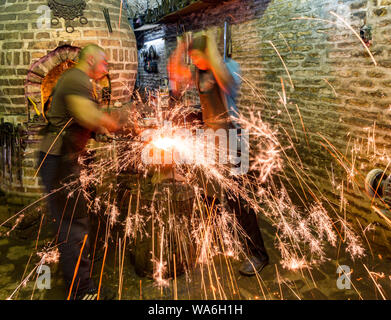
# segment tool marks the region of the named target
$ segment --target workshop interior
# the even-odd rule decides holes
[[[391,0],[45,0],[0,0],[0,300],[387,300],[391,298],[391,144],[388,136],[391,132]]]

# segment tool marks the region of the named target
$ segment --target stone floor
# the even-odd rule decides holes
[[[345,256],[342,251],[338,255],[338,250],[334,248],[327,248],[328,261],[316,268],[293,271],[283,269],[279,262],[280,258],[277,250],[273,246],[275,230],[266,222],[261,222],[261,227],[271,260],[270,264],[262,271],[259,277],[242,277],[238,271],[241,261],[226,260],[222,257],[216,257],[214,263],[216,273],[208,271],[205,266],[202,270],[198,267],[189,274],[183,274],[178,276],[175,283],[174,279],[169,280],[169,286],[165,288],[157,287],[152,279],[140,277],[136,274],[127,253],[124,262],[122,299],[202,299],[354,299],[391,299],[391,278],[390,273],[391,252],[385,248],[376,249],[372,246],[365,258],[357,261],[352,261]],[[36,226],[28,230],[12,232],[10,236],[0,237],[0,299],[8,299],[15,290],[32,270],[39,259],[36,255],[37,249],[35,250],[38,227]],[[21,286],[11,298],[16,299],[65,299],[66,293],[59,265],[51,265],[51,289],[40,290],[34,287],[34,272],[25,286]],[[103,274],[102,286],[109,287],[114,291],[118,292],[119,274],[118,259],[114,245],[109,247]],[[351,270],[351,289],[338,289],[337,284],[338,275],[337,270],[337,265],[348,265]],[[39,236],[38,250],[52,239],[45,222]],[[94,271],[94,278],[99,279],[102,260],[95,262]],[[227,265],[231,265],[232,269],[228,269]],[[215,275],[219,276],[217,281]]]

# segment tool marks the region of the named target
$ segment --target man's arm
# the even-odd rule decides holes
[[[111,117],[97,109],[96,104],[88,98],[76,95],[67,95],[66,100],[70,113],[79,124],[88,129],[100,133],[107,133],[107,131],[112,132],[118,130],[118,126],[114,120]]]
[[[212,33],[208,31],[207,36],[207,40],[206,53],[209,59],[210,66],[214,76],[218,84],[223,90],[226,94],[230,94],[234,85],[235,85],[235,81],[231,74],[227,68],[218,50],[215,39]]]
[[[175,94],[178,94],[180,90],[179,90],[181,86],[186,85],[190,83],[192,78],[190,68],[183,63],[183,60],[185,52],[186,44],[183,40],[179,40],[177,47],[171,55],[168,62],[167,68],[170,81],[172,89]]]

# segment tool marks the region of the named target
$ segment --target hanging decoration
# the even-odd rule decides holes
[[[88,23],[88,19],[83,16],[83,12],[86,6],[85,0],[48,0],[48,6],[52,11],[54,16],[51,20],[51,25],[58,25],[59,21],[59,18],[64,18],[65,22],[65,28],[68,33],[72,33],[74,31],[74,27],[70,24],[75,18],[79,18],[80,24],[84,25]]]

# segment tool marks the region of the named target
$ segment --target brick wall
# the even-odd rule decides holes
[[[386,222],[371,209],[371,202],[363,191],[364,177],[373,167],[386,168],[391,156],[389,143],[391,107],[391,58],[390,54],[391,28],[391,0],[370,1],[356,0],[333,1],[319,0],[261,0],[241,1],[237,0],[183,18],[180,22],[187,31],[196,31],[213,27],[217,35],[222,33],[224,19],[230,17],[232,21],[233,57],[241,66],[243,76],[250,84],[243,84],[238,101],[240,109],[244,112],[246,107],[253,106],[262,111],[262,118],[280,130],[282,143],[288,145],[289,141],[283,130],[288,132],[301,159],[307,168],[304,172],[309,176],[303,178],[317,195],[324,194],[338,213],[355,223],[359,220],[364,228],[371,223],[377,225],[374,240],[379,243],[391,243],[390,229]],[[358,33],[364,22],[372,27],[373,42],[370,48],[378,65],[376,66],[354,33],[330,12],[335,12]],[[176,29],[178,25],[166,25],[166,51],[167,57],[175,46]],[[281,79],[283,80],[290,119],[278,95],[282,95]],[[294,89],[280,59],[270,42],[270,40],[279,52],[289,71]],[[251,87],[255,87],[262,98],[256,97]],[[309,20],[302,17],[309,17],[332,21]],[[300,191],[296,178],[291,180]],[[293,177],[293,172],[287,170],[288,177]],[[288,150],[288,155],[294,156],[293,150]],[[326,148],[327,140],[333,147]],[[343,165],[337,160],[335,154],[341,159]],[[305,132],[301,123],[300,116],[303,120]]]
[[[70,24],[74,26],[74,32],[66,33],[64,19],[60,18],[60,24],[46,27],[38,28],[37,21],[43,13],[36,10],[41,6],[47,4],[47,0],[0,0],[0,117],[13,124],[26,123],[29,107],[31,114],[35,114],[33,107],[27,105],[26,94],[30,96],[40,107],[40,85],[39,80],[26,83],[29,71],[35,72],[37,79],[47,74],[56,59],[44,59],[43,63],[35,66],[35,63],[60,46],[67,44],[76,47],[82,47],[89,43],[95,43],[102,46],[107,53],[112,84],[112,103],[119,102],[124,103],[129,101],[135,83],[137,71],[137,50],[135,36],[127,20],[126,12],[122,11],[121,25],[119,29],[120,0],[87,0],[84,15],[88,20],[88,24],[82,25],[77,18]],[[0,174],[0,186],[1,190],[20,192],[24,195],[40,192],[39,180],[33,178],[36,165],[35,152],[37,148],[37,143],[30,143],[26,151],[26,155],[23,159],[23,186],[15,178],[13,183]],[[108,7],[110,15],[113,32],[109,33],[102,10]],[[29,140],[36,139],[33,126],[28,128],[32,133]],[[77,59],[77,52],[69,52],[69,59]],[[38,84],[35,89],[33,84]]]

